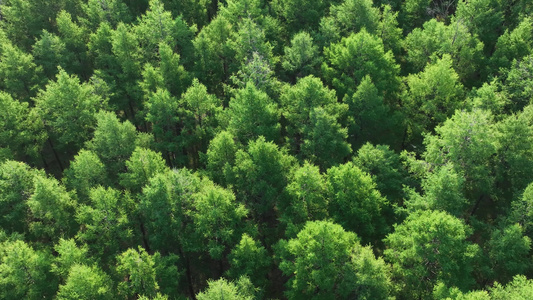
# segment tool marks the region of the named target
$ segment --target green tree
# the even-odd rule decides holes
[[[96,266],[88,266],[79,264],[75,264],[71,268],[65,284],[60,286],[57,295],[58,300],[82,299],[86,300],[93,299],[114,299],[111,282],[111,278]]]
[[[297,237],[288,241],[283,240],[277,245],[280,258],[280,268],[284,274],[290,278],[287,284],[286,296],[291,299],[334,299],[343,298],[366,299],[388,299],[392,288],[388,267],[381,258],[376,259],[370,247],[362,247],[359,243],[359,239],[354,233],[345,231],[341,226],[327,221],[310,222],[298,233]]]
[[[529,237],[523,235],[523,230],[521,226],[517,224],[513,224],[500,229],[495,229],[492,233],[488,245],[488,251],[491,264],[491,269],[493,273],[494,279],[503,284],[505,284],[512,280],[513,276],[519,274],[523,274],[529,270],[531,266],[530,258],[531,240]]]
[[[521,110],[526,106],[531,103],[531,98],[533,98],[533,57],[531,54],[520,59],[513,60],[512,66],[507,74],[503,75],[501,79],[502,83],[501,89],[509,101],[508,106],[510,112],[517,112]]]
[[[464,22],[464,23],[472,34],[476,34],[483,43],[486,54],[492,53],[493,50],[499,35],[501,34],[504,17],[501,5],[500,6],[501,1],[495,0],[474,0],[472,1],[458,1],[455,16],[456,22]]]
[[[412,185],[412,181],[399,155],[394,152],[387,145],[374,145],[367,143],[358,149],[357,155],[353,159],[353,164],[364,172],[368,173],[376,184],[377,190],[388,199],[391,204],[400,205],[405,197],[403,186],[407,186]]]
[[[404,222],[396,226],[394,232],[388,235],[384,241],[387,247],[384,253],[385,257],[393,266],[393,274],[396,279],[400,289],[400,296],[409,298],[430,299],[434,285],[439,281],[449,286],[456,286],[463,290],[467,290],[472,287],[473,281],[471,274],[473,270],[473,262],[479,250],[478,246],[466,240],[470,234],[470,229],[460,220],[444,212],[434,211],[421,211],[410,214]]]
[[[245,87],[236,91],[234,97],[230,100],[227,112],[228,123],[227,130],[235,136],[241,143],[245,144],[256,139],[260,136],[264,136],[267,141],[278,141],[280,135],[279,112],[276,104],[267,94],[259,90],[251,83],[247,83]]]
[[[302,30],[308,30],[313,31],[318,29],[319,22],[320,20],[328,10],[330,3],[336,1],[318,0],[311,1],[293,0],[274,0],[271,5],[278,17],[286,27],[286,31],[291,35]]]
[[[0,105],[3,109],[0,112],[0,148],[8,149],[12,153],[13,157],[19,160],[27,160],[30,158],[34,161],[38,160],[39,153],[42,148],[47,136],[43,131],[42,123],[37,115],[28,108],[28,103],[22,102],[15,100],[8,94],[4,92],[0,92]],[[40,158],[43,159],[42,155]]]
[[[48,254],[35,250],[23,241],[18,240],[16,241],[7,241],[0,243],[0,297],[7,299],[42,299],[42,297],[52,297],[57,288],[57,283],[49,272],[50,263]]]
[[[193,41],[195,52],[195,60],[194,71],[195,77],[200,79],[203,84],[205,84],[209,92],[214,94],[219,97],[224,95],[224,85],[235,71],[237,67],[234,62],[235,53],[235,49],[231,47],[228,42],[232,32],[234,30],[232,24],[224,17],[217,15],[208,25],[203,28]]]
[[[200,189],[201,179],[186,169],[168,171],[165,173],[160,173],[151,178],[147,186],[143,190],[139,206],[139,210],[142,214],[151,251],[158,251],[164,255],[168,253],[180,253],[181,258],[188,259],[181,254],[194,245],[189,245],[190,238],[193,234],[192,230],[185,225],[192,220],[187,217],[186,212],[192,209],[193,201],[193,194],[197,193]],[[167,212],[163,214],[160,212]]]
[[[120,22],[129,23],[132,18],[129,10],[123,0],[106,0],[102,1],[98,0],[89,0],[81,6],[85,15],[80,18],[81,23],[92,31],[96,30],[103,23],[108,23],[111,27],[115,28]]]
[[[432,172],[427,174],[427,177],[422,180],[423,196],[418,195],[412,189],[406,204],[407,208],[412,211],[423,209],[436,210],[444,211],[458,218],[462,218],[471,206],[470,201],[465,197],[464,192],[465,178],[456,172],[451,164],[438,167]]]
[[[70,76],[61,69],[55,82],[48,82],[45,90],[41,90],[35,100],[35,108],[42,117],[46,130],[50,136],[49,141],[51,147],[61,154],[66,153],[69,157],[81,149],[84,142],[89,140],[96,125],[97,121],[95,115],[100,109],[104,109],[106,106],[105,100],[95,93],[93,86],[87,83],[80,83],[80,80],[75,76]],[[55,158],[60,162],[66,158],[62,155]]]
[[[194,228],[201,240],[197,243],[203,247],[207,246],[207,251],[212,258],[216,260],[222,260],[231,247],[236,243],[236,238],[239,231],[239,224],[242,224],[243,218],[247,216],[248,211],[243,204],[236,203],[235,196],[232,191],[216,186],[209,182],[203,182],[201,190],[192,196],[193,205],[187,213],[195,224]]]
[[[26,53],[17,47],[8,42],[3,41],[0,45],[0,75],[1,79],[0,84],[2,91],[10,94],[17,100],[30,102],[30,98],[36,95],[43,82],[42,75],[42,69],[35,62],[34,57],[30,54]]]
[[[195,299],[202,300],[214,300],[218,299],[237,300],[250,300],[254,299],[255,289],[248,278],[242,277],[235,282],[228,281],[224,278],[219,279],[215,281],[208,281],[208,286],[206,290],[197,294]]]
[[[30,213],[28,211],[27,202],[35,191],[34,179],[37,175],[44,176],[43,172],[31,168],[25,163],[8,160],[0,164],[0,228],[8,233],[18,232],[19,233],[28,233],[28,222]]]
[[[322,220],[328,216],[328,200],[326,196],[326,181],[324,177],[320,172],[319,168],[307,162],[301,166],[293,169],[289,177],[289,182],[285,189],[286,195],[278,206],[280,213],[280,221],[287,227],[286,236],[293,236],[301,230],[307,221]]]
[[[394,146],[398,144],[401,132],[400,115],[392,111],[384,102],[383,98],[380,94],[369,76],[365,76],[362,80],[356,91],[353,95],[346,95],[342,101],[349,106],[347,119],[348,139],[353,149],[357,149],[366,142],[387,144]]]
[[[75,208],[77,204],[75,200],[71,198],[70,194],[66,191],[65,187],[59,183],[56,179],[47,177],[42,176],[35,176],[33,192],[26,203],[30,213],[29,228],[33,239],[44,243],[51,242],[55,242],[60,238],[69,238],[74,236],[77,229],[77,224],[75,218]]]
[[[53,258],[53,260],[50,266],[51,268],[51,272],[58,276],[64,284],[69,274],[70,270],[74,265],[81,264],[88,264],[92,262],[88,254],[88,249],[87,245],[77,246],[74,239],[60,239],[58,243],[54,245],[54,249],[57,253],[57,256]]]
[[[493,74],[505,74],[512,65],[513,59],[520,59],[529,54],[533,46],[533,20],[530,16],[521,20],[519,25],[512,30],[508,29],[499,37],[496,44],[494,53],[490,59],[491,70]]]
[[[483,53],[483,43],[474,35],[470,32],[468,27],[460,20],[456,20],[453,24],[447,25],[434,19],[424,23],[423,28],[418,28],[412,31],[405,39],[405,47],[407,52],[406,59],[408,63],[408,71],[413,73],[421,71],[428,63],[432,64],[439,58],[444,58],[444,54],[448,54],[451,59],[453,67],[457,72],[462,83],[468,86],[478,85],[481,74],[486,64]]]
[[[149,182],[150,178],[156,174],[162,173],[168,169],[160,153],[148,149],[137,147],[133,152],[130,158],[125,162],[127,171],[120,175],[120,184],[133,193],[140,193],[143,187]]]
[[[318,165],[323,170],[341,163],[352,151],[350,146],[346,141],[348,135],[346,128],[341,127],[334,115],[330,115],[326,110],[320,107],[315,107],[309,115],[309,120],[310,126],[304,129],[304,139],[301,148],[301,153],[303,157]]]
[[[356,33],[365,28],[366,31],[372,34],[376,34],[380,17],[380,13],[379,9],[373,6],[373,0],[367,0],[359,1],[353,0],[345,0],[338,4],[332,4],[329,11],[329,15],[321,19],[320,24],[320,35],[323,40],[324,45],[339,41],[341,37],[345,37],[352,33]]]
[[[382,212],[388,204],[387,199],[383,198],[380,193],[376,189],[376,185],[370,176],[362,171],[351,162],[348,162],[342,165],[328,169],[326,177],[327,192],[327,196],[329,200],[329,214],[334,220],[345,228],[358,234],[364,243],[379,241],[388,230]]]
[[[118,176],[118,174],[126,171],[126,167],[125,162],[131,155],[135,149],[138,139],[138,135],[134,126],[128,121],[120,122],[115,113],[102,111],[96,114],[97,124],[93,138],[87,144],[87,148],[97,154],[108,171],[109,178],[114,181]]]
[[[129,239],[132,234],[128,219],[127,212],[124,207],[123,197],[117,189],[98,187],[90,190],[90,203],[87,205],[80,205],[77,209],[76,219],[82,227],[76,236],[79,240],[88,244],[91,254],[103,260],[103,263],[109,263],[113,257],[119,253],[121,247]]]
[[[438,125],[443,122],[453,114],[456,109],[461,109],[463,106],[464,86],[459,82],[459,78],[452,66],[452,61],[450,55],[444,55],[442,59],[437,60],[434,64],[427,65],[423,72],[416,74],[409,75],[407,78],[407,89],[403,96],[402,102],[408,122],[407,126],[411,141],[418,141],[423,133],[430,132]]]
[[[88,203],[89,193],[90,189],[100,185],[105,186],[108,182],[106,168],[98,156],[93,152],[89,150],[81,150],[74,158],[69,167],[64,173],[63,182],[67,188],[67,189],[75,191],[78,199],[80,203]]]
[[[306,142],[311,143],[316,142],[316,138],[312,135],[317,128],[317,121],[322,121],[326,131],[330,131],[332,135],[336,135],[341,141],[345,138],[341,128],[336,119],[342,117],[348,109],[347,105],[338,103],[335,95],[335,91],[325,87],[319,78],[312,76],[308,76],[298,80],[296,85],[284,87],[280,96],[282,116],[286,121],[285,129],[286,133],[286,140],[292,152],[304,158],[311,158],[312,155],[322,155],[322,153],[313,153],[311,148],[304,153],[302,148]],[[343,150],[337,156],[346,155],[346,149],[338,149],[343,146],[342,143],[335,150],[331,149],[325,157],[337,150]],[[316,108],[323,108],[323,111],[319,111],[319,117],[315,111]],[[336,139],[324,139],[326,143],[334,141]]]
[[[179,116],[181,120],[181,124],[182,128],[180,138],[180,142],[188,155],[188,167],[197,168],[200,166],[200,153],[206,153],[209,141],[214,137],[218,124],[217,118],[222,111],[222,104],[220,100],[207,92],[207,88],[196,79],[194,79],[192,85],[188,88],[186,92],[182,94],[180,101],[180,107]]]
[[[286,73],[293,83],[298,79],[310,75],[316,75],[319,66],[322,60],[319,54],[319,50],[310,34],[304,31],[302,31],[294,35],[291,40],[290,46],[284,48],[284,55],[282,59],[282,66]]]
[[[117,256],[117,266],[116,271],[120,277],[124,278],[124,280],[118,284],[118,290],[120,295],[124,295],[128,299],[136,299],[141,295],[149,297],[155,297],[159,288],[159,287],[156,281],[156,274],[155,263],[151,255],[146,252],[143,248],[139,247],[139,251],[131,248]]]
[[[236,154],[239,147],[234,136],[227,131],[221,131],[211,140],[206,154],[207,160],[207,164],[206,168],[211,179],[215,182],[224,186],[231,182],[232,172],[232,168],[235,162]]]
[[[228,257],[231,268],[226,272],[230,278],[237,279],[243,276],[248,277],[253,284],[258,287],[265,287],[268,283],[267,278],[267,274],[271,266],[271,259],[266,249],[257,241],[244,232],[240,241],[232,250]]]
[[[64,55],[61,59],[61,66],[70,74],[75,74],[86,80],[90,77],[92,67],[87,56],[88,49],[87,44],[89,40],[89,34],[86,28],[79,25],[72,21],[72,15],[63,10],[59,12],[56,19],[57,27],[61,41],[64,43],[65,47]]]
[[[276,221],[275,208],[281,200],[285,186],[287,185],[287,178],[290,168],[293,163],[293,159],[279,149],[276,145],[271,142],[267,142],[262,136],[256,140],[249,143],[245,151],[240,149],[236,154],[235,165],[233,169],[234,175],[234,190],[238,199],[250,209],[253,219],[260,224],[266,223],[267,227],[273,227]]]
[[[516,275],[511,282],[504,286],[501,284],[496,282],[492,288],[490,288],[490,292],[492,300],[498,300],[511,299],[524,300],[530,297],[533,292],[533,281],[529,279],[522,275]]]
[[[63,57],[66,57],[66,46],[64,41],[60,37],[53,33],[43,30],[38,40],[32,45],[32,54],[34,57],[36,65],[40,66],[45,76],[49,79],[53,79],[58,72],[58,66],[65,68]]]
[[[492,122],[492,117],[489,112],[478,110],[470,112],[458,111],[442,125],[436,128],[436,135],[428,135],[425,140],[426,152],[422,155],[431,166],[443,165],[449,162],[453,167],[455,172],[466,179],[464,183],[464,194],[466,198],[478,202],[473,206],[472,214],[479,207],[479,203],[490,193],[494,183],[494,178],[491,173],[491,158],[494,154],[496,150],[496,142],[494,128]]]
[[[391,51],[385,52],[382,40],[378,37],[370,34],[365,28],[358,33],[342,39],[339,43],[332,44],[328,47],[324,49],[325,61],[322,66],[322,70],[325,77],[337,91],[337,95],[341,100],[346,94],[350,95],[354,93],[357,87],[367,75],[371,77],[380,94],[383,94],[385,100],[389,104],[394,98],[396,93],[399,91],[400,83],[398,76],[399,67],[395,62]]]

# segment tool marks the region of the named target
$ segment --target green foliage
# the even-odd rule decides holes
[[[35,100],[35,107],[42,118],[46,129],[58,150],[65,152],[76,153],[82,146],[84,142],[90,139],[92,131],[96,124],[95,114],[101,109],[105,109],[106,105],[104,100],[94,92],[94,87],[87,83],[80,83],[80,80],[75,76],[69,76],[65,71],[60,70],[55,82],[48,82],[45,90],[41,90]]]
[[[326,79],[336,88],[338,97],[342,99],[346,94],[350,95],[354,93],[357,87],[367,75],[370,76],[379,92],[383,94],[386,101],[391,101],[399,90],[400,84],[398,77],[399,66],[395,62],[391,51],[385,52],[382,40],[378,37],[369,33],[365,28],[358,33],[342,39],[339,43],[332,44],[328,47],[324,49],[325,61],[322,66],[322,70]]]
[[[298,79],[310,75],[315,74],[317,68],[321,62],[321,58],[319,55],[318,47],[314,43],[313,39],[309,33],[304,31],[296,34],[292,37],[290,47],[284,47],[284,55],[282,61],[282,68],[289,74],[290,78]]]
[[[118,256],[118,260],[117,273],[125,279],[118,284],[119,294],[126,296],[128,298],[133,298],[136,296],[143,295],[149,297],[155,297],[159,288],[156,279],[156,272],[153,259],[143,248],[139,247],[138,251],[131,248]]]
[[[451,118],[447,120],[440,126],[435,129],[437,135],[427,135],[424,143],[426,144],[426,151],[423,156],[427,162],[434,166],[442,165],[448,163],[452,165],[455,171],[466,179],[464,184],[465,194],[469,199],[477,199],[484,194],[491,191],[493,184],[493,178],[490,171],[490,158],[496,151],[496,141],[492,121],[492,117],[489,112],[480,110],[475,110],[471,112],[457,111]]]
[[[238,146],[233,135],[227,131],[221,131],[210,142],[207,152],[207,167],[206,167],[211,179],[215,182],[222,185],[226,185],[231,182],[232,170],[232,166],[234,165]]]
[[[191,210],[187,213],[191,218],[195,225],[195,230],[200,236],[202,243],[207,246],[207,251],[212,258],[220,261],[227,250],[227,248],[236,243],[236,234],[240,231],[239,226],[248,213],[248,211],[243,204],[236,203],[234,194],[230,191],[204,182],[201,190],[192,196],[192,200],[194,204]]]
[[[64,173],[64,177],[63,182],[68,189],[76,191],[77,197],[80,203],[87,203],[90,189],[99,185],[105,186],[108,182],[106,170],[105,166],[94,152],[87,150],[81,150],[74,158],[69,167]]]
[[[77,246],[74,239],[60,239],[58,243],[54,246],[54,250],[59,254],[53,259],[51,266],[51,272],[55,274],[64,282],[67,278],[72,267],[78,264],[88,264],[92,261],[89,258],[87,245],[83,245],[80,247]]]
[[[118,253],[122,242],[126,241],[131,235],[131,229],[128,228],[128,217],[127,213],[124,209],[123,197],[119,191],[109,188],[97,187],[90,190],[90,204],[78,206],[76,217],[77,221],[83,226],[78,233],[77,238],[82,241],[87,243],[91,250],[91,254],[107,261]]]
[[[158,174],[151,178],[148,185],[143,189],[139,209],[145,222],[146,230],[152,251],[158,251],[162,253],[174,253],[182,249],[188,250],[197,245],[189,242],[192,237],[191,229],[185,226],[189,220],[186,215],[186,212],[192,209],[193,195],[199,191],[201,181],[197,176],[186,170],[175,170]]]
[[[392,286],[390,280],[389,269],[382,259],[376,259],[370,248],[360,246],[358,237],[353,233],[345,231],[341,226],[327,221],[307,222],[305,227],[298,233],[297,237],[288,241],[283,240],[277,245],[280,258],[280,268],[286,276],[290,276],[286,296],[291,299],[327,299],[350,298],[375,299],[387,299],[391,291]]]
[[[501,230],[497,229],[492,232],[488,245],[489,249],[489,255],[491,262],[491,268],[496,278],[502,283],[506,283],[510,281],[515,274],[523,274],[529,269],[531,264],[529,255],[531,248],[531,239],[528,237],[523,235],[523,231],[522,227],[516,224],[505,227]]]
[[[400,123],[399,114],[392,111],[384,102],[383,98],[380,94],[369,76],[365,76],[353,95],[346,95],[342,101],[349,106],[347,122],[348,139],[351,144],[353,149],[357,149],[366,142],[370,142],[376,144],[380,143],[392,145],[396,145],[402,127]]]
[[[417,72],[422,70],[428,63],[433,64],[439,57],[443,59],[445,54],[448,54],[451,59],[453,67],[459,75],[461,82],[468,86],[475,85],[485,64],[483,52],[483,44],[478,39],[461,20],[456,20],[453,24],[447,25],[434,19],[424,23],[423,28],[418,28],[412,31],[405,39],[405,47],[407,51],[406,59],[410,65],[409,72]]]
[[[533,293],[533,282],[525,277],[521,275],[516,275],[510,283],[504,286],[498,283],[495,283],[494,287],[490,289],[491,298],[495,300],[514,299],[520,300],[529,298]]]
[[[273,221],[275,207],[281,199],[284,189],[287,184],[287,179],[290,167],[293,163],[293,159],[281,151],[276,145],[271,142],[267,142],[262,136],[256,140],[249,143],[246,150],[239,150],[236,154],[235,165],[233,169],[234,175],[234,188],[236,192],[237,199],[245,204],[251,211],[253,218],[261,223]]]
[[[376,185],[368,174],[363,172],[350,161],[337,167],[333,167],[328,170],[326,177],[327,193],[329,201],[329,212],[336,222],[348,230],[353,231],[359,235],[364,243],[379,241],[388,230],[386,226],[382,210],[388,205],[388,201],[376,190]]]
[[[73,237],[77,229],[77,224],[74,217],[77,204],[66,190],[56,179],[47,177],[41,175],[34,177],[34,183],[33,192],[27,201],[27,206],[31,217],[28,221],[29,229],[34,239],[44,242],[55,242],[60,238],[68,238]]]
[[[472,264],[479,250],[478,246],[466,240],[470,236],[469,228],[460,220],[444,212],[434,211],[422,211],[410,214],[404,222],[396,226],[394,232],[388,235],[385,241],[387,248],[384,253],[385,257],[393,266],[393,274],[400,289],[400,296],[410,298],[431,299],[433,287],[438,281],[450,286],[456,286],[463,290],[467,290],[473,285],[473,279],[471,275],[473,268]]]
[[[262,136],[269,141],[278,141],[280,133],[279,114],[277,106],[267,94],[257,89],[254,85],[249,82],[245,87],[236,91],[235,96],[230,100],[227,112],[228,123],[227,130],[235,136],[241,143],[245,144]]]
[[[353,159],[354,165],[370,175],[375,183],[378,191],[389,200],[390,204],[400,204],[404,196],[403,186],[410,184],[410,179],[406,169],[403,165],[399,155],[384,145],[372,145],[367,143],[358,150],[357,155]]]
[[[514,59],[520,59],[529,54],[533,45],[533,20],[530,18],[524,18],[517,27],[511,31],[508,29],[499,37],[495,47],[495,51],[490,61],[493,73],[505,73],[511,66]]]
[[[237,279],[243,276],[250,278],[250,281],[257,287],[265,286],[267,283],[267,274],[271,265],[271,259],[266,249],[261,244],[245,233],[238,244],[234,247],[228,257],[231,266],[227,273],[228,273],[229,277]]]
[[[127,189],[135,193],[139,193],[144,186],[148,183],[150,178],[156,174],[161,173],[167,170],[165,163],[161,156],[161,154],[145,148],[137,147],[133,152],[130,158],[126,162],[127,172],[120,175],[120,184]]]
[[[126,171],[126,167],[125,162],[131,155],[135,149],[136,142],[138,135],[134,126],[129,121],[121,122],[113,112],[100,112],[95,116],[97,120],[97,125],[95,130],[93,139],[87,143],[87,148],[97,154],[106,167],[109,173],[111,179],[116,178],[119,173]]]
[[[21,162],[11,161],[7,160],[0,165],[0,228],[8,233],[18,232],[19,233],[27,233],[29,229],[27,222],[29,215],[27,207],[27,201],[34,192],[34,179],[36,175],[44,176],[41,172],[32,169],[27,165]]]
[[[254,299],[255,289],[247,277],[241,277],[238,281],[234,282],[228,281],[224,278],[214,281],[208,281],[208,286],[206,290],[197,294],[196,297],[199,300],[215,300],[219,299],[236,300],[250,300]]]
[[[51,297],[57,288],[57,284],[53,278],[49,273],[49,265],[50,267],[49,255],[43,252],[37,251],[24,242],[20,241],[5,241],[0,244],[0,297],[7,299],[39,299],[43,297]]]
[[[286,188],[286,198],[282,201],[278,207],[281,212],[280,221],[288,226],[286,236],[292,236],[302,229],[303,225],[308,221],[325,219],[328,215],[328,201],[326,197],[326,182],[318,167],[307,162],[302,166],[294,169],[289,178],[289,182]]]
[[[60,285],[58,294],[57,295],[57,299],[61,300],[80,299],[114,299],[113,295],[110,277],[97,267],[93,266],[88,266],[79,264],[75,264],[71,268],[68,276],[64,285]]]
[[[457,74],[452,67],[451,57],[445,54],[442,59],[437,60],[434,64],[427,65],[423,72],[411,75],[407,79],[407,84],[408,88],[403,97],[403,103],[405,106],[405,113],[408,118],[408,128],[414,140],[423,133],[430,132],[439,124],[443,122],[453,114],[456,109],[461,109],[463,100],[464,90],[463,86],[460,82]]]

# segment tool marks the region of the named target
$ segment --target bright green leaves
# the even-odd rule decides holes
[[[301,32],[296,34],[292,37],[290,47],[285,47],[284,54],[282,61],[282,67],[288,74],[293,75],[289,78],[300,78],[317,73],[317,68],[321,62],[321,58],[319,55],[318,47],[314,44],[313,39],[309,33],[305,32]]]
[[[119,191],[109,188],[98,187],[91,190],[90,195],[90,203],[87,205],[79,205],[76,218],[78,222],[83,225],[77,236],[79,240],[88,243],[92,254],[96,255],[107,262],[115,255],[119,252],[121,242],[128,240],[131,236],[131,231],[128,227],[128,216],[126,215],[125,204],[122,196]]]
[[[231,99],[227,113],[227,117],[229,118],[228,131],[238,138],[241,143],[245,144],[249,141],[257,139],[260,135],[269,141],[278,141],[280,133],[279,112],[276,104],[270,98],[267,94],[259,90],[251,83],[247,83],[245,88],[236,90],[235,97]]]
[[[243,204],[237,204],[233,192],[204,182],[201,191],[193,196],[194,205],[192,211],[188,213],[195,225],[194,230],[199,234],[201,239],[207,244],[209,255],[214,259],[221,260],[227,250],[228,245],[233,245],[235,242],[236,233],[238,233],[244,217],[249,213]]]
[[[430,299],[434,285],[440,281],[449,286],[456,286],[464,290],[471,288],[473,281],[471,274],[473,270],[473,261],[479,250],[478,246],[466,240],[469,236],[469,228],[461,221],[444,212],[432,211],[412,213],[403,223],[396,226],[394,232],[388,235],[385,241],[387,248],[384,253],[386,258],[393,266],[393,274],[398,280],[401,297],[411,298]]]
[[[367,30],[361,30],[360,32],[343,39],[338,43],[332,44],[324,50],[326,61],[322,66],[322,70],[326,79],[336,88],[338,97],[342,99],[347,94],[349,95],[355,92],[356,88],[367,75],[371,77],[379,92],[382,93],[387,101],[391,101],[398,91],[400,84],[398,76],[399,67],[395,62],[391,51],[385,52],[382,40],[378,37],[369,34]]]
[[[356,91],[353,95],[346,95],[342,101],[349,106],[347,117],[348,140],[351,144],[353,149],[357,149],[366,142],[371,142],[375,144],[387,144],[393,146],[398,143],[401,127],[399,114],[391,110],[384,102],[383,98],[369,76],[365,76],[362,80]]]
[[[284,89],[280,97],[282,105],[283,116],[286,120],[287,142],[291,150],[302,159],[307,159],[320,166],[323,170],[342,161],[352,151],[346,142],[347,130],[338,123],[338,119],[346,112],[348,106],[337,103],[334,91],[327,88],[323,85],[320,79],[312,76],[308,76],[299,80],[296,85]]]
[[[306,162],[303,166],[294,169],[290,176],[289,182],[286,188],[287,195],[278,207],[281,214],[280,221],[288,226],[286,236],[292,236],[300,230],[306,221],[317,220],[324,220],[328,215],[328,201],[326,197],[326,182],[324,177],[320,172],[319,168]]]
[[[77,228],[74,216],[77,203],[70,196],[63,185],[60,185],[56,179],[39,176],[34,177],[34,187],[33,192],[27,203],[31,216],[29,222],[29,229],[34,238],[43,242],[56,241],[61,237],[66,238],[73,237]]]
[[[6,299],[40,299],[47,296],[51,297],[57,288],[57,282],[49,275],[49,265],[50,263],[48,255],[44,252],[36,251],[23,241],[5,241],[0,244],[0,297]]]
[[[81,83],[77,77],[68,75],[65,71],[60,70],[55,82],[50,82],[47,86],[45,90],[41,91],[35,101],[36,108],[44,121],[45,127],[58,150],[63,152],[74,153],[81,148],[84,142],[90,139],[92,131],[96,125],[96,120],[95,115],[100,109],[105,109],[106,105],[105,101],[95,93],[92,85],[85,83]]]
[[[88,300],[91,299],[101,299],[105,300],[114,298],[111,283],[111,278],[97,267],[95,266],[89,266],[77,264],[70,269],[69,274],[64,285],[61,285],[57,296],[57,300],[84,299]]]
[[[342,225],[343,227],[356,233],[361,237],[364,243],[379,241],[387,231],[385,220],[382,211],[388,204],[387,200],[381,196],[370,176],[362,171],[352,163],[349,162],[337,167],[333,167],[328,170],[326,175],[327,193],[329,200],[329,212],[336,222]]]
[[[463,86],[459,81],[459,77],[452,67],[452,61],[450,56],[446,55],[441,59],[437,60],[434,64],[427,65],[424,71],[420,73],[411,75],[407,79],[407,92],[403,95],[404,100],[405,112],[408,117],[408,127],[412,139],[419,139],[420,135],[425,132],[430,132],[434,127],[443,122],[454,113],[456,109],[461,109],[464,93]]]
[[[417,72],[422,70],[428,63],[432,63],[439,58],[444,58],[444,54],[449,54],[454,67],[463,83],[468,86],[475,85],[484,66],[483,44],[479,41],[475,35],[471,34],[465,24],[458,20],[451,24],[447,25],[434,19],[424,23],[423,28],[418,28],[412,31],[405,39],[405,47],[407,51],[406,59],[410,66],[409,72]]]
[[[219,299],[232,300],[250,300],[254,299],[255,289],[247,277],[242,277],[235,282],[228,281],[224,278],[214,281],[208,281],[208,286],[206,290],[196,295],[197,300],[215,300]]]
[[[118,256],[118,260],[117,273],[125,279],[124,281],[120,282],[118,286],[119,294],[130,298],[142,295],[149,297],[155,297],[159,288],[156,279],[156,274],[155,263],[151,255],[150,255],[142,248],[140,246],[138,251],[131,248]]]
[[[280,268],[286,276],[291,276],[287,285],[288,289],[286,294],[289,299],[333,299],[355,297],[359,297],[367,299],[386,299],[391,291],[391,286],[388,267],[381,259],[376,259],[369,248],[365,248],[360,245],[357,236],[353,233],[344,231],[340,225],[325,221],[307,222],[304,229],[299,232],[296,238],[286,241],[282,240],[278,245],[277,251],[281,259]]]

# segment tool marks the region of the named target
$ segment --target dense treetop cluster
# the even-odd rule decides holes
[[[439,299],[533,299],[533,102],[533,2],[526,0],[57,0],[1,0],[0,5],[0,299]]]

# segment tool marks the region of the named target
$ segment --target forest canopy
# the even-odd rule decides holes
[[[531,299],[533,292],[533,3],[526,0],[113,0],[1,0],[0,5],[0,299],[201,299]]]

